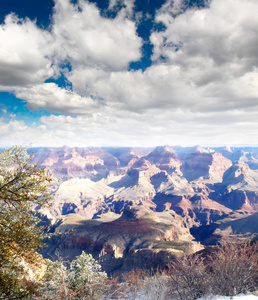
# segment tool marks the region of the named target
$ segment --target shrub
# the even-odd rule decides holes
[[[168,265],[168,272],[169,278],[168,282],[169,286],[169,291],[168,295],[170,299],[179,300],[190,300],[199,298],[207,292],[208,276],[207,277],[206,267],[202,258],[201,255],[196,255],[186,256],[187,255],[177,258]]]
[[[208,264],[210,276],[210,285],[213,293],[228,296],[232,296],[249,291],[253,291],[257,288],[258,270],[258,260],[257,243],[251,243],[251,241],[243,242],[237,239],[233,240],[222,241],[218,249],[211,254],[209,258]]]
[[[175,300],[193,300],[209,293],[218,295],[233,296],[238,294],[256,290],[258,286],[258,258],[257,243],[251,243],[251,241],[245,241],[233,239],[229,239],[221,241],[221,244],[212,250],[210,255],[206,256],[199,254],[188,256],[184,256],[176,259],[169,264],[169,285],[170,287],[168,297]]]

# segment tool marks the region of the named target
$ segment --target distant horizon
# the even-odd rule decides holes
[[[117,145],[111,146],[107,145],[101,146],[88,145],[82,146],[72,145],[68,145],[52,146],[50,145],[46,146],[20,145],[0,146],[0,149],[11,148],[16,146],[30,149],[45,148],[91,148],[95,149],[100,148],[148,148],[154,149],[158,147],[165,147],[167,146],[173,149],[174,146],[174,148],[178,147],[183,148],[196,148],[200,147],[205,149],[206,150],[212,150],[212,148],[258,148],[258,144],[243,144],[227,145],[223,144],[219,145],[197,145],[199,144],[191,145],[176,145],[163,144],[159,145],[146,146],[136,145],[121,146]]]

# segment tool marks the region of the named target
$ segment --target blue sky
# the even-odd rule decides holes
[[[42,1],[26,0],[0,0],[0,146],[22,145],[43,146],[134,146],[179,145],[211,145],[257,144],[258,128],[258,21],[254,12],[258,10],[258,0],[104,0],[92,1],[46,0]]]

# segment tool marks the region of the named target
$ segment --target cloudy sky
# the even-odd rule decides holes
[[[69,0],[0,0],[0,146],[20,145],[49,146],[73,145],[80,146],[134,146],[177,145],[221,145],[258,144],[258,0]]]

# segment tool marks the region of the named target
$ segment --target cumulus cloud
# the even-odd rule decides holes
[[[16,97],[26,100],[28,108],[34,110],[38,110],[42,109],[54,112],[68,114],[87,114],[98,109],[103,105],[101,100],[97,99],[93,99],[89,97],[83,97],[76,93],[67,89],[58,87],[56,83],[43,83],[45,84],[30,86],[31,87],[16,88],[15,93]]]
[[[92,3],[81,0],[75,5],[71,4],[68,0],[56,0],[55,13],[53,19],[53,31],[58,57],[69,61],[73,69],[80,67],[90,67],[111,70],[120,70],[126,68],[131,61],[136,61],[140,59],[142,42],[140,37],[136,34],[136,26],[134,22],[128,18],[128,13],[130,16],[131,10],[128,6],[120,10],[115,19],[109,19],[101,16],[98,8]]]
[[[68,0],[56,0],[55,5],[51,30],[49,31],[38,28],[35,23],[28,19],[23,20],[12,14],[6,16],[4,24],[0,25],[0,82],[1,90],[11,90],[9,87],[23,86],[33,84],[38,84],[42,83],[49,78],[58,75],[58,71],[64,64],[68,63],[75,69],[80,66],[86,68],[91,67],[100,69],[115,70],[127,69],[130,62],[139,60],[141,56],[142,39],[136,34],[136,24],[129,18],[133,8],[133,2],[127,1],[124,2],[125,7],[121,9],[115,18],[109,19],[101,16],[99,9],[93,4],[83,0],[78,1],[78,4],[73,4]]]
[[[214,144],[214,139],[221,143],[248,143],[255,140],[258,132],[258,21],[253,12],[258,10],[258,2],[254,0],[209,0],[204,8],[187,8],[182,0],[168,0],[156,14],[156,22],[162,22],[165,26],[165,31],[153,31],[150,38],[153,45],[152,65],[145,70],[128,70],[129,63],[141,59],[142,39],[137,35],[136,22],[131,18],[135,1],[117,0],[110,1],[110,10],[121,4],[125,5],[114,18],[105,18],[94,4],[81,0],[76,4],[72,4],[67,0],[56,0],[51,31],[44,31],[29,20],[18,21],[12,14],[7,17],[4,25],[0,25],[0,90],[13,90],[17,97],[27,101],[27,107],[32,110],[41,109],[61,114],[41,117],[41,126],[29,128],[25,123],[13,120],[8,123],[2,123],[1,136],[9,135],[14,141],[18,136],[14,131],[28,130],[28,136],[36,143],[54,139],[56,144],[69,144],[69,139],[79,145],[124,145],[135,144],[139,145],[172,144]],[[58,69],[72,84],[72,90],[58,87],[55,83],[44,83],[45,79],[58,74]],[[43,138],[38,139],[38,131]],[[7,76],[1,78],[5,71]]]
[[[15,15],[11,14],[6,16],[4,24],[0,25],[0,85],[6,87],[7,91],[9,86],[21,86],[30,83],[39,83],[54,75],[54,70],[52,66],[52,62],[49,56],[51,53],[51,47],[52,39],[51,35],[47,32],[38,28],[35,23],[28,19],[24,20],[19,20]]]
[[[258,43],[258,19],[253,17],[253,11],[258,9],[258,3],[254,0],[248,0],[244,2],[240,0],[229,0],[225,1],[219,0],[213,0],[208,7],[201,9],[188,9],[184,13],[177,16],[172,16],[169,12],[162,9],[156,16],[156,20],[164,23],[166,27],[165,32],[154,32],[151,37],[154,48],[153,61],[159,61],[160,57],[165,57],[168,64],[173,64],[178,65],[187,79],[195,84],[197,88],[203,86],[207,88],[207,93],[211,92],[216,87],[223,87],[224,94],[234,97],[236,93],[235,87],[243,84],[243,79],[249,72],[257,73],[258,55],[257,47]],[[248,94],[249,85],[242,88]]]
[[[89,89],[94,92],[95,90],[97,96],[104,98],[107,104],[117,109],[135,111],[133,112],[142,113],[147,110],[157,108],[163,109],[165,108],[169,108],[173,109],[177,107],[185,106],[189,107],[197,101],[196,94],[191,86],[187,84],[176,66],[155,65],[149,68],[144,72],[140,70],[136,71],[108,72],[102,70],[88,69],[80,69],[73,71],[69,74],[69,80],[73,82],[74,89],[83,94],[83,87],[85,82],[87,82]],[[184,97],[182,97],[182,92],[184,93]]]
[[[116,11],[117,7],[123,7],[125,10],[128,17],[132,17],[134,14],[135,0],[109,0],[109,5],[108,10],[111,11]]]
[[[257,20],[252,17],[252,12],[258,8],[257,2],[253,0],[247,0],[244,4],[241,0],[231,1],[213,0],[206,8],[200,9],[195,8],[183,10],[183,1],[168,1],[156,15],[156,21],[165,23],[166,31],[152,32],[151,39],[154,46],[153,60],[154,64],[145,71],[109,70],[102,68],[87,68],[79,65],[66,75],[72,83],[75,91],[87,95],[93,94],[106,100],[107,104],[118,109],[131,110],[140,113],[150,109],[158,108],[162,109],[166,108],[174,109],[178,107],[186,111],[201,112],[206,112],[230,110],[235,108],[256,107],[258,93],[257,84],[257,71],[258,51],[254,51],[258,45]]]

